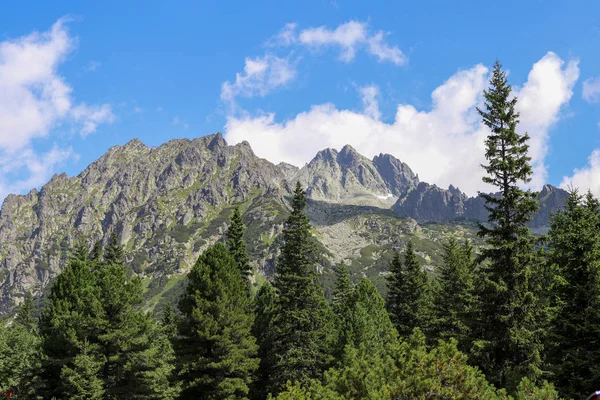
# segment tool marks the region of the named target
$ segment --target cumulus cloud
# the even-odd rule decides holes
[[[583,88],[582,95],[583,99],[589,102],[596,102],[600,101],[600,76],[595,78],[589,78],[583,82]]]
[[[230,116],[227,121],[225,132],[226,139],[233,144],[247,139],[258,155],[274,162],[282,161],[301,166],[310,160],[318,150],[328,147],[339,148],[349,143],[369,158],[381,152],[389,153],[408,163],[422,180],[444,187],[452,184],[472,195],[479,190],[490,190],[481,180],[482,170],[479,165],[484,162],[484,141],[488,131],[480,122],[476,107],[482,104],[482,92],[487,86],[489,69],[481,64],[468,69],[459,71],[432,92],[430,111],[422,111],[409,104],[398,104],[394,121],[390,123],[381,121],[376,99],[378,94],[373,88],[361,90],[364,112],[341,110],[330,104],[316,105],[288,120],[277,122],[274,114]],[[576,60],[566,63],[553,53],[548,53],[534,65],[523,88],[517,88],[522,124],[518,127],[521,132],[528,131],[531,136],[531,152],[535,169],[534,184],[539,186],[545,179],[544,159],[547,152],[547,140],[550,129],[560,116],[561,108],[571,99],[573,86],[579,74]]]
[[[297,39],[288,41],[290,43],[298,42],[309,47],[316,48],[321,48],[327,46],[338,46],[341,50],[340,59],[347,62],[352,61],[355,57],[356,52],[359,48],[363,47],[371,54],[377,57],[380,62],[391,62],[396,65],[402,65],[406,62],[406,58],[402,51],[396,46],[391,46],[386,43],[384,33],[380,31],[373,33],[369,33],[368,24],[361,22],[352,20],[343,24],[332,30],[323,26],[314,28],[308,28],[301,31]],[[288,36],[293,35],[294,31],[288,31]]]
[[[112,122],[114,118],[109,104],[94,106],[75,104],[72,97],[72,88],[57,72],[58,67],[75,47],[76,39],[70,36],[65,26],[66,19],[59,19],[49,31],[41,33],[35,32],[20,38],[0,42],[0,155],[3,165],[19,166],[18,172],[13,167],[10,172],[21,177],[13,181],[4,176],[0,184],[8,191],[20,191],[24,185],[43,181],[55,165],[71,151],[55,149],[43,154],[38,154],[33,151],[33,141],[38,138],[47,137],[60,126],[73,125],[84,136],[95,131],[99,124]]]
[[[362,101],[364,109],[364,114],[371,118],[378,121],[381,117],[381,115],[377,98],[379,95],[379,88],[374,85],[369,85],[371,86],[360,87],[359,91],[362,97]]]
[[[573,88],[579,77],[578,60],[572,60],[567,63],[553,52],[549,52],[540,60],[534,64],[523,87],[517,89],[518,103],[517,108],[521,115],[519,129],[530,134],[530,152],[534,173],[530,187],[539,188],[547,181],[547,170],[544,160],[547,153],[550,128],[559,120],[561,108],[572,98]]]
[[[237,73],[234,82],[223,82],[221,90],[221,99],[229,104],[233,107],[236,97],[240,96],[245,97],[263,96],[288,83],[296,76],[296,72],[295,65],[290,61],[290,57],[282,58],[268,54],[262,57],[246,58],[244,70],[242,73]]]
[[[582,191],[590,190],[596,197],[600,197],[600,149],[595,149],[589,157],[588,160],[588,165],[580,169],[575,169],[573,175],[569,177],[564,176],[560,186],[565,189],[569,189],[571,187],[579,189]]]

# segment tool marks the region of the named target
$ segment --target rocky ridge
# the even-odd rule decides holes
[[[11,312],[29,290],[40,298],[64,265],[70,248],[77,240],[86,240],[89,245],[99,240],[105,243],[114,231],[118,234],[125,249],[131,272],[142,276],[149,304],[153,307],[169,298],[181,283],[181,278],[204,248],[222,237],[227,227],[231,204],[240,203],[247,228],[246,237],[256,268],[255,281],[260,281],[272,272],[282,225],[288,211],[288,200],[295,181],[301,181],[311,199],[308,211],[322,247],[322,270],[325,281],[331,274],[331,265],[342,260],[350,263],[354,275],[381,279],[388,258],[404,244],[407,235],[412,236],[423,260],[432,270],[438,261],[443,237],[452,234],[473,237],[473,224],[468,220],[482,220],[487,216],[481,199],[469,197],[456,188],[444,189],[422,182],[409,166],[389,154],[380,154],[370,161],[348,145],[340,150],[324,149],[302,168],[283,163],[275,165],[255,155],[246,141],[230,147],[219,133],[191,140],[177,139],[151,149],[135,138],[123,146],[115,146],[75,177],[56,175],[38,191],[34,189],[25,195],[8,195],[0,211],[0,313]],[[546,185],[540,193],[541,209],[532,225],[536,227],[547,225],[549,214],[563,206],[566,192]]]

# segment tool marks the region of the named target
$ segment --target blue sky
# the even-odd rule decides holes
[[[535,172],[532,187],[538,189],[544,182],[565,186],[571,183],[600,195],[600,38],[600,3],[593,1],[517,1],[489,2],[463,1],[379,2],[318,0],[298,2],[101,1],[3,2],[0,7],[0,195],[23,193],[46,182],[57,171],[75,175],[111,147],[136,137],[152,147],[174,138],[191,138],[221,131],[231,144],[247,139],[260,157],[302,165],[319,149],[350,144],[369,157],[386,151],[407,162],[424,180],[446,187],[452,183],[471,194],[486,189],[480,181],[484,132],[474,111],[487,80],[488,69],[498,57],[510,72],[509,78],[521,100],[522,128],[531,133]]]

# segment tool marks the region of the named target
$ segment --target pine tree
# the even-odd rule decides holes
[[[66,365],[61,371],[61,380],[64,386],[64,392],[65,398],[76,400],[100,400],[104,398],[104,392],[103,383],[100,377],[100,373],[103,363],[98,357],[98,353],[85,339],[78,353],[73,360],[72,365]]]
[[[99,265],[102,261],[102,242],[99,240],[95,242],[89,257],[91,261]]]
[[[20,325],[24,327],[29,333],[35,333],[37,329],[37,320],[35,317],[36,310],[33,301],[31,293],[32,292],[28,292],[23,303],[17,312],[15,319],[15,323]]]
[[[99,322],[97,338],[99,344],[98,348],[104,358],[101,376],[105,391],[105,398],[152,399],[167,399],[173,396],[172,389],[169,385],[170,373],[173,367],[168,363],[175,358],[168,355],[173,352],[162,331],[153,319],[140,309],[142,302],[142,287],[140,277],[128,277],[125,271],[124,251],[114,234],[104,255],[103,264],[96,269],[95,274],[97,296],[102,308],[102,317]]]
[[[246,244],[243,238],[245,227],[240,212],[239,206],[237,204],[233,210],[229,228],[227,231],[227,247],[243,276],[247,281],[252,273],[252,269],[249,258],[247,253]]]
[[[22,325],[18,323],[9,326],[4,319],[0,323],[0,393],[7,392],[12,392],[15,399],[34,399],[39,392],[39,381],[38,376],[40,372],[41,353],[39,336]]]
[[[277,300],[277,313],[274,317],[273,348],[276,355],[275,364],[271,373],[270,390],[275,393],[283,389],[288,380],[302,382],[318,377],[331,361],[331,347],[334,340],[334,321],[333,314],[329,306],[316,282],[316,248],[308,218],[304,211],[307,202],[306,195],[299,182],[294,192],[291,212],[285,224],[282,234],[283,242],[275,273],[274,286],[278,295]]]
[[[53,283],[39,322],[39,328],[42,344],[43,357],[40,375],[43,387],[40,391],[47,398],[66,398],[66,389],[61,378],[62,368],[73,368],[75,360],[83,343],[96,341],[97,331],[103,311],[99,301],[94,276],[87,261],[83,261],[77,258],[71,258],[70,262]]]
[[[412,332],[415,327],[425,328],[429,323],[431,307],[430,300],[430,289],[427,274],[422,268],[420,263],[414,250],[413,243],[409,239],[404,255],[404,261],[400,261],[400,256],[397,252],[389,266],[390,273],[387,277],[388,293],[386,301],[389,314],[391,319],[399,333],[403,337],[408,337]]]
[[[581,398],[597,389],[600,381],[600,348],[597,344],[600,332],[600,202],[589,193],[584,197],[572,190],[566,203],[566,208],[551,219],[549,264],[557,269],[564,283],[557,289],[559,309],[558,314],[554,320],[551,338],[550,360],[556,377],[555,381],[561,394],[567,398]]]
[[[251,334],[253,319],[250,298],[246,289],[246,284],[234,260],[222,243],[217,243],[210,247],[201,255],[188,276],[187,289],[178,306],[183,316],[176,345],[179,376],[183,383],[181,399],[218,399],[247,397],[254,372],[258,367],[259,361],[256,357],[257,347],[255,339]]]
[[[257,373],[257,379],[252,388],[251,392],[253,398],[262,400],[266,398],[268,394],[269,377],[275,363],[275,355],[273,347],[273,334],[274,328],[273,323],[273,319],[276,314],[277,301],[275,291],[271,284],[266,283],[260,287],[257,293],[254,304],[254,310],[255,318],[252,330],[252,333],[256,340],[258,347],[258,357],[260,361]]]
[[[374,284],[364,277],[354,290],[349,294],[346,306],[341,316],[342,322],[340,333],[346,352],[348,346],[358,349],[364,354],[383,356],[387,353],[389,345],[396,342],[398,334],[394,327],[386,308],[385,303]]]
[[[500,63],[495,62],[489,89],[484,91],[485,109],[478,111],[490,132],[485,142],[487,165],[482,165],[487,175],[482,178],[484,182],[500,189],[499,196],[481,193],[489,213],[489,225],[480,224],[479,235],[487,239],[487,246],[482,251],[480,259],[483,263],[480,274],[481,282],[477,284],[480,298],[479,309],[481,318],[478,322],[477,340],[473,350],[473,356],[492,383],[514,389],[523,376],[535,381],[541,374],[541,356],[544,327],[543,320],[547,315],[545,300],[540,292],[540,278],[545,274],[534,246],[534,242],[526,224],[537,210],[536,193],[522,189],[517,185],[529,183],[532,169],[528,155],[528,134],[522,135],[516,132],[519,114],[514,110],[518,99],[511,97],[511,89]]]
[[[470,335],[469,327],[472,326],[476,303],[474,280],[475,273],[472,247],[467,240],[461,246],[455,238],[451,238],[444,245],[443,263],[438,269],[438,283],[435,288],[434,307],[435,312],[434,321],[434,337],[447,340],[452,337],[458,340],[459,348],[463,351],[468,350]]]
[[[173,310],[171,304],[167,304],[163,312],[161,323],[164,333],[170,341],[171,340],[175,339],[177,335],[178,320],[177,316]]]
[[[333,310],[336,315],[340,315],[343,310],[349,301],[349,297],[352,292],[353,286],[349,276],[348,269],[344,262],[341,262],[336,269],[336,285],[333,294],[332,298]]]
[[[116,232],[113,232],[110,237],[107,248],[104,250],[102,262],[107,265],[115,264],[116,265],[124,265],[125,259],[124,252],[123,248],[120,243],[120,240]],[[94,251],[94,258],[95,256],[96,253]]]
[[[88,253],[87,244],[84,239],[79,239],[76,243],[74,247],[71,251],[69,255],[69,259],[72,260],[86,261],[88,258]]]

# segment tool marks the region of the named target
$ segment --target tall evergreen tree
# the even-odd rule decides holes
[[[390,264],[390,273],[387,277],[388,294],[386,299],[387,307],[391,319],[402,337],[408,337],[412,332],[415,327],[424,327],[429,324],[431,304],[430,303],[430,288],[427,273],[423,270],[415,252],[412,241],[409,240],[404,255],[404,261],[402,262],[398,253],[395,254],[393,259]]]
[[[103,264],[95,270],[97,294],[102,310],[102,315],[97,332],[98,348],[104,359],[101,374],[105,392],[105,398],[114,399],[120,398],[139,399],[166,399],[172,397],[172,391],[169,385],[170,371],[173,367],[167,364],[172,360],[169,355],[173,351],[163,333],[154,320],[140,309],[142,302],[142,287],[140,277],[128,277],[125,271],[124,252],[116,236],[114,234],[104,255]]]
[[[40,371],[41,353],[39,336],[36,333],[29,330],[23,325],[16,323],[10,325],[3,319],[0,323],[0,393],[7,392],[12,392],[16,399],[35,399],[39,392],[39,380],[38,376]]]
[[[336,285],[333,294],[332,298],[333,310],[336,315],[340,315],[342,311],[348,303],[353,287],[352,283],[350,279],[348,269],[344,262],[341,262],[336,269]]]
[[[61,381],[63,382],[65,398],[73,400],[99,400],[104,399],[104,391],[102,379],[100,377],[100,372],[103,364],[101,358],[91,344],[84,340],[80,351],[73,360],[72,364],[64,366],[61,371]]]
[[[559,308],[559,312],[554,320],[551,338],[550,360],[555,374],[555,382],[561,394],[567,398],[581,398],[597,389],[600,381],[600,348],[597,343],[600,333],[600,202],[589,193],[584,197],[572,190],[566,203],[566,208],[551,219],[549,263],[557,269],[564,283],[557,289]]]
[[[119,238],[116,232],[113,232],[110,237],[110,239],[107,246],[104,250],[102,257],[103,258],[102,262],[107,265],[112,265],[110,264],[119,265],[124,265],[125,260],[124,251]],[[94,253],[94,257],[96,257],[95,252]]]
[[[485,108],[478,111],[490,132],[485,142],[487,164],[482,165],[486,173],[482,181],[499,189],[499,195],[480,193],[486,203],[489,225],[480,224],[479,235],[487,239],[487,246],[482,250],[481,259],[484,263],[480,271],[481,280],[478,284],[480,303],[480,318],[473,354],[474,358],[493,383],[514,389],[523,376],[535,380],[540,376],[542,342],[544,329],[542,322],[547,314],[544,308],[545,301],[541,295],[538,278],[544,275],[530,232],[526,224],[537,210],[536,193],[521,189],[518,185],[529,183],[532,172],[528,150],[529,135],[516,133],[519,114],[514,110],[518,100],[511,95],[511,89],[500,63],[496,61],[490,81],[490,88],[484,92]]]
[[[89,257],[91,261],[97,264],[101,263],[102,261],[102,244],[101,240],[99,240],[95,242]]]
[[[258,357],[260,361],[257,373],[257,379],[252,388],[251,392],[254,399],[261,400],[267,398],[270,373],[273,369],[275,362],[275,355],[273,347],[273,334],[274,328],[273,323],[273,319],[276,314],[277,301],[275,291],[271,284],[266,283],[260,287],[257,293],[254,304],[254,308],[255,318],[252,330],[252,334],[256,339],[258,347]]]
[[[179,305],[183,318],[180,325],[178,340],[176,346],[179,373],[183,386],[180,399],[211,399],[244,398],[248,396],[249,388],[258,365],[256,340],[251,334],[253,319],[251,300],[246,289],[246,284],[234,260],[222,243],[217,243],[210,247],[201,255],[188,276],[188,285]]]
[[[276,355],[275,365],[270,375],[271,380],[270,389],[275,393],[284,388],[288,380],[303,382],[318,377],[331,361],[330,351],[333,340],[334,319],[333,314],[316,281],[316,248],[308,218],[304,211],[307,201],[305,192],[299,182],[295,188],[291,212],[284,226],[281,253],[276,267],[274,285],[278,295],[276,313],[274,317],[273,348]]]
[[[35,333],[37,329],[37,320],[35,316],[36,310],[33,301],[32,297],[31,292],[28,292],[23,303],[19,308],[16,315],[15,319],[15,323],[19,324],[25,328],[29,333]]]
[[[455,238],[451,238],[444,245],[443,263],[438,269],[438,281],[435,287],[434,306],[434,335],[438,338],[447,340],[452,337],[458,340],[459,348],[463,351],[468,350],[470,335],[469,329],[473,321],[476,303],[474,283],[475,272],[472,246],[466,240],[461,246]]]
[[[40,376],[43,387],[40,391],[45,398],[67,398],[66,388],[61,378],[62,368],[73,368],[80,349],[85,342],[95,342],[100,319],[103,315],[103,311],[99,301],[95,279],[88,262],[73,257],[53,283],[39,322],[39,328],[42,344],[43,357]]]
[[[235,261],[243,277],[244,277],[247,281],[252,273],[252,269],[246,247],[246,243],[243,238],[245,228],[238,205],[236,205],[233,210],[230,222],[230,225],[227,231],[227,247]]]

